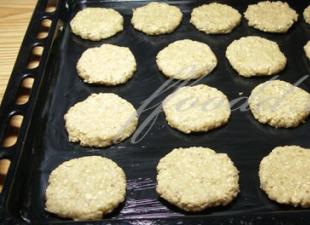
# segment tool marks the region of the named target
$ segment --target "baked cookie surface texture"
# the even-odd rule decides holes
[[[298,18],[298,14],[285,2],[277,1],[262,1],[256,4],[249,5],[247,9],[244,14],[245,17],[248,21],[248,25],[257,29],[265,32],[278,33],[283,33],[287,32],[292,25],[296,22]]]
[[[160,197],[161,197],[170,203],[186,211],[196,212],[211,207],[220,206],[224,206],[230,203],[239,193],[239,178],[238,171],[228,156],[223,153],[217,153],[211,149],[203,147],[192,147],[188,148],[178,148],[174,149],[160,160],[157,166],[157,185],[156,190]]]
[[[194,86],[186,86],[179,89],[165,98],[162,105],[168,124],[172,127],[184,133],[201,132],[206,132],[221,126],[228,122],[231,112],[229,101],[223,93],[215,88],[202,84]]]
[[[124,172],[116,163],[109,159],[98,156],[88,156],[70,160],[63,163],[53,170],[50,175],[48,181],[48,185],[46,191],[46,197],[45,210],[58,216],[64,218],[70,218],[74,220],[91,220],[100,219],[105,215],[113,211],[119,204],[125,200],[126,188],[126,178]]]
[[[212,72],[215,68],[217,64],[217,59],[213,52],[207,44],[200,42],[187,39],[176,41],[170,44],[159,52],[156,57],[156,62],[159,68],[165,76],[169,78],[178,79],[180,80],[195,79],[205,76]]]
[[[148,4],[140,7],[133,10],[133,15],[131,21],[132,24],[135,29],[143,32],[149,35],[157,35],[170,33],[174,31],[180,24],[182,20],[182,16],[183,16],[181,11],[178,7],[167,4],[167,3],[152,2]]]
[[[122,84],[128,81],[133,75],[136,70],[136,61],[134,56],[129,48],[108,44],[104,44],[99,47],[92,48],[88,49],[83,53],[78,61],[77,66],[77,70],[79,75],[83,80],[84,82],[92,84],[101,84],[111,86]]]
[[[225,4],[215,3],[211,3],[209,4],[205,4],[201,6],[194,8],[191,14],[190,22],[199,30],[204,32],[208,34],[221,34],[230,33],[234,28],[240,24],[241,20],[241,14],[235,9],[230,6]]]
[[[237,71],[239,75],[244,77],[261,76],[268,76],[276,74],[280,72],[285,68],[287,61],[286,57],[281,51],[277,43],[257,36],[249,36],[247,37],[243,37],[238,40],[233,41],[226,49],[226,57],[229,61],[232,67]]]
[[[304,90],[289,83],[284,81],[276,80],[272,80],[263,83],[255,87],[249,97],[248,101],[250,109],[253,115],[260,123],[267,124],[274,127],[279,128],[285,128],[296,127],[302,123],[306,120],[310,113],[310,94]]]
[[[105,147],[122,141],[129,137],[136,129],[138,122],[138,118],[137,113],[132,104],[115,94],[109,93],[103,93],[99,94],[93,94],[83,101],[77,103],[68,110],[64,117],[65,121],[65,127],[68,133],[70,143],[71,142],[79,142],[80,146],[99,147]]]
[[[310,60],[310,41],[308,41],[304,47],[304,51],[308,59]]]
[[[84,39],[95,41],[99,41],[99,40],[108,38],[113,36],[117,33],[123,30],[123,24],[124,20],[121,14],[114,9],[104,8],[85,8],[77,13],[73,19],[71,20],[70,25],[72,32],[77,35]]]
[[[273,149],[271,153],[268,156],[264,157],[260,164],[259,171],[260,185],[261,189],[265,191],[269,198],[279,203],[293,205],[293,206],[310,207],[310,149],[306,149],[298,146],[281,146]]]

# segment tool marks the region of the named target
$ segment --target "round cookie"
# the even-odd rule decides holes
[[[186,39],[173,42],[159,52],[156,57],[156,62],[159,68],[163,74],[170,78],[183,80],[190,79],[196,79],[201,77],[207,75],[213,71],[217,64],[217,58],[207,44],[200,42]]]
[[[99,40],[108,38],[123,30],[123,18],[121,14],[114,9],[102,8],[85,8],[77,13],[73,19],[71,20],[70,25],[72,32],[77,35],[84,39],[88,39],[93,41],[97,41]]]
[[[116,85],[124,83],[131,78],[136,70],[136,63],[135,58],[129,48],[108,44],[104,44],[99,47],[87,49],[82,55],[77,64],[77,70],[80,77],[87,83],[91,83],[109,85],[109,86]]]
[[[145,33],[149,35],[157,35],[169,33],[173,32],[180,24],[182,19],[182,12],[178,7],[170,5],[166,3],[153,2],[133,10],[133,14],[131,22],[134,28]]]
[[[304,50],[306,55],[309,60],[310,60],[310,41],[308,41],[304,47]]]
[[[303,13],[304,19],[306,23],[310,24],[310,5],[304,9]]]
[[[217,153],[209,148],[199,147],[192,147],[188,148],[176,148],[160,160],[157,166],[157,183],[156,190],[160,197],[166,200],[170,203],[186,211],[190,211],[194,212],[201,211],[207,208],[223,205],[224,206],[228,204],[238,195],[239,189],[239,178],[238,171],[228,156],[223,153]]]
[[[91,220],[100,219],[105,215],[111,212],[121,203],[125,200],[126,188],[126,178],[124,172],[116,163],[109,159],[98,156],[89,156],[70,160],[63,163],[53,170],[48,179],[48,185],[45,193],[46,197],[45,210],[58,216],[64,218],[71,218],[75,220]]]
[[[228,46],[226,52],[226,56],[229,61],[231,65],[240,75],[245,77],[260,76],[264,76],[273,75],[280,72],[285,68],[287,60],[285,56],[281,51],[277,43],[257,36],[247,36],[234,41]]]
[[[279,128],[285,128],[296,127],[302,123],[306,120],[310,113],[310,94],[302,89],[291,84],[287,82],[278,80],[271,80],[263,83],[257,86],[253,89],[248,101],[250,109],[253,115],[260,123],[267,124],[274,127]]]
[[[298,14],[285,2],[277,1],[262,1],[258,3],[250,5],[248,7],[244,14],[245,17],[248,21],[248,25],[257,29],[265,32],[278,33],[283,33],[287,32],[292,25],[296,22],[298,18]]]
[[[274,148],[268,156],[264,157],[260,164],[259,171],[260,185],[261,189],[265,191],[269,198],[281,204],[289,204],[295,206],[295,207],[300,206],[305,208],[310,206],[310,149],[306,149],[298,146],[283,146]]]
[[[225,4],[215,3],[211,3],[209,4],[205,4],[201,6],[194,8],[191,14],[190,22],[199,30],[204,32],[208,34],[221,34],[230,33],[236,26],[240,24],[241,20],[241,16],[239,12],[235,9],[230,6]]]
[[[79,142],[81,146],[105,147],[122,141],[130,136],[135,131],[138,122],[137,113],[132,104],[115,94],[109,93],[102,93],[98,94],[92,94],[85,100],[77,103],[68,110],[64,117],[66,130],[67,130],[70,142]]]
[[[188,134],[192,132],[206,132],[221,126],[228,122],[231,113],[229,101],[223,93],[215,88],[210,87],[206,85],[201,84],[194,86],[186,86],[179,89],[167,97],[163,102],[163,110],[166,116],[166,120],[170,126],[180,131]]]

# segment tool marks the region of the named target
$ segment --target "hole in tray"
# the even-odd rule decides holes
[[[55,11],[56,10],[56,6],[58,1],[56,0],[49,0],[46,7],[45,12],[51,13]]]
[[[29,62],[27,66],[28,69],[34,69],[38,67],[40,62],[40,59],[44,49],[42,46],[36,46],[34,47],[33,47],[31,56],[30,57]]]
[[[17,95],[16,104],[18,105],[22,105],[28,102],[31,93],[32,85],[33,87],[34,78],[30,77],[25,77],[22,82],[20,87],[19,88]]]
[[[52,21],[49,19],[43,19],[41,23],[41,26],[47,28],[49,28],[51,25]]]
[[[39,66],[39,62],[40,62],[38,58],[34,56],[31,56],[31,60],[29,62],[27,66],[28,69],[34,69],[38,67]]]
[[[32,54],[35,56],[41,56],[43,53],[44,48],[41,46],[37,46],[32,49]]]
[[[47,6],[45,10],[45,12],[51,13],[55,11],[56,7],[54,6]]]
[[[2,192],[3,187],[6,175],[7,175],[8,170],[10,166],[10,160],[6,159],[1,159],[0,162],[0,192]]]
[[[9,126],[7,129],[6,134],[3,141],[2,146],[7,148],[10,147],[14,146],[16,143],[19,131],[20,128],[23,120],[23,116],[21,115],[15,115],[10,118]]]
[[[47,37],[48,36],[48,32],[46,31],[41,31],[37,34],[37,38],[39,39],[43,39]]]
[[[32,88],[34,82],[34,78],[32,77],[27,77],[23,79],[22,84],[23,87],[30,89]]]
[[[49,19],[43,19],[41,22],[41,26],[39,31],[37,35],[37,38],[41,40],[47,37],[48,35],[49,29],[51,25],[51,20]]]

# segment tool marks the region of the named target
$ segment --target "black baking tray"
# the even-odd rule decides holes
[[[310,225],[310,210],[281,205],[269,200],[259,187],[258,168],[260,160],[276,146],[293,144],[310,147],[309,133],[310,129],[309,121],[297,128],[291,129],[276,129],[258,123],[246,109],[246,98],[255,86],[272,78],[242,78],[232,69],[225,57],[225,50],[229,43],[243,36],[256,35],[276,41],[288,59],[287,66],[279,75],[280,79],[293,83],[301,81],[300,87],[310,92],[310,82],[308,78],[310,67],[302,48],[310,37],[310,25],[306,25],[302,17],[302,11],[310,2],[306,1],[287,1],[300,15],[298,22],[285,34],[276,34],[264,33],[248,27],[244,17],[240,25],[232,33],[223,35],[208,35],[197,30],[189,23],[192,8],[211,1],[168,1],[168,3],[180,7],[184,15],[182,23],[176,31],[170,34],[157,36],[148,36],[133,29],[130,23],[133,8],[146,4],[149,1],[59,0],[56,11],[51,13],[45,12],[48,0],[39,0],[35,10],[14,68],[0,111],[0,141],[4,138],[10,117],[14,115],[23,115],[24,119],[15,145],[9,148],[0,147],[0,159],[6,158],[11,160],[11,164],[0,199],[0,218],[3,224],[134,224],[138,225],[177,224],[244,224],[284,224]],[[155,190],[156,180],[156,166],[160,158],[176,147],[188,146],[206,146],[229,155],[240,172],[240,194],[232,203],[225,207],[219,207],[192,214],[183,212],[158,197]],[[127,176],[127,192],[126,201],[111,214],[99,221],[77,222],[61,219],[44,211],[45,191],[49,174],[57,166],[64,161],[87,155],[98,155],[110,158],[119,164],[124,170]],[[131,102],[139,111],[139,129],[132,137],[121,143],[102,149],[80,147],[78,144],[69,143],[65,129],[63,115],[73,104],[84,99],[92,93],[109,92],[116,93]],[[229,123],[220,129],[204,133],[185,135],[169,127],[160,108],[161,101],[176,88],[185,84],[190,85],[196,83],[203,83],[217,88],[225,93],[231,101],[236,98]],[[134,76],[128,83],[115,87],[106,87],[86,84],[77,76],[76,64],[82,52],[91,47],[101,46],[104,42],[129,47],[135,55],[137,62],[137,71]],[[218,65],[212,73],[199,81],[182,82],[165,78],[156,67],[155,58],[158,51],[173,41],[187,38],[207,43],[218,57]],[[69,21],[82,7],[112,7],[124,15],[124,31],[111,38],[102,41],[94,42],[81,39],[70,32]],[[15,105],[15,101],[20,83],[27,76],[35,78],[29,102],[23,105]],[[27,69],[26,65],[32,48],[39,45],[45,47],[38,69]],[[47,39],[37,41],[36,34],[43,19],[50,19],[52,22]],[[258,1],[235,1],[221,0],[217,2],[229,4],[243,13],[248,5]]]

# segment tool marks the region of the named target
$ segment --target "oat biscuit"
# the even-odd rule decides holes
[[[157,35],[169,33],[173,32],[180,24],[182,19],[182,12],[178,7],[170,5],[166,3],[153,2],[144,6],[137,8],[133,10],[133,14],[131,22],[133,24],[134,28],[145,33],[149,35]]]
[[[119,204],[125,200],[126,188],[126,178],[124,172],[116,163],[109,159],[98,156],[89,156],[70,160],[63,163],[53,170],[49,177],[48,184],[46,191],[46,197],[45,210],[58,216],[64,218],[70,218],[76,220],[91,220],[100,219],[105,215],[113,211]]]
[[[292,25],[298,20],[298,15],[295,10],[292,9],[286,2],[276,1],[263,1],[256,4],[250,5],[248,7],[244,14],[245,17],[248,21],[248,25],[262,31],[266,32],[279,33],[283,33],[287,32]]]
[[[209,148],[201,147],[191,147],[189,148],[176,148],[160,160],[157,166],[157,185],[156,190],[159,195],[170,203],[186,211],[201,211],[207,208],[223,205],[224,206],[230,203],[237,195],[239,191],[239,178],[238,171],[228,156],[223,153],[217,153]]]
[[[253,115],[260,123],[267,124],[274,127],[279,128],[285,128],[296,127],[302,123],[306,120],[310,113],[310,94],[302,89],[291,84],[287,82],[278,80],[271,80],[263,83],[257,86],[253,89],[251,94],[248,100],[250,109]]]
[[[241,16],[239,12],[235,9],[230,6],[225,4],[215,3],[211,3],[209,4],[205,4],[193,9],[191,16],[190,22],[199,30],[204,32],[208,34],[219,34],[230,33],[236,26],[240,24],[241,20]]]
[[[108,38],[123,30],[123,18],[121,14],[114,9],[102,8],[85,8],[77,13],[70,23],[71,28],[73,33],[79,36],[84,39],[88,39],[93,41],[97,41],[99,40]]]
[[[183,80],[190,79],[196,79],[200,77],[205,76],[212,72],[217,64],[217,58],[207,44],[200,42],[187,39],[173,42],[159,52],[156,57],[156,60],[158,67],[162,72],[166,76],[170,78]]]
[[[304,19],[306,23],[310,24],[310,5],[304,9],[303,13]]]
[[[258,76],[264,76],[273,75],[280,72],[285,68],[287,60],[285,56],[281,51],[277,43],[257,36],[247,36],[234,41],[228,46],[226,52],[226,56],[232,66],[240,75],[245,77]]]
[[[122,141],[129,137],[135,130],[138,122],[137,113],[132,104],[115,94],[109,93],[103,93],[99,94],[93,94],[83,101],[77,103],[68,110],[64,117],[66,130],[67,130],[70,142],[79,142],[81,146],[105,147]]]
[[[308,41],[304,47],[304,51],[308,59],[310,60],[310,41]]]
[[[129,48],[108,44],[104,44],[99,47],[91,48],[85,51],[82,55],[77,64],[77,70],[79,75],[86,83],[97,84],[103,84],[109,86],[117,85],[122,84],[129,80],[133,75],[136,70],[136,61],[134,56]]]
[[[306,149],[298,146],[283,146],[274,148],[268,156],[264,157],[260,164],[259,171],[260,185],[261,189],[265,191],[269,198],[281,204],[289,204],[295,206],[295,207],[300,206],[305,208],[310,206],[310,149]]]
[[[194,86],[186,86],[179,89],[167,97],[163,102],[163,108],[168,124],[172,127],[180,131],[188,134],[192,132],[206,132],[221,126],[227,123],[231,113],[229,101],[223,93],[215,88],[202,84]]]

